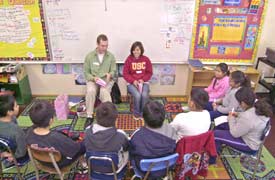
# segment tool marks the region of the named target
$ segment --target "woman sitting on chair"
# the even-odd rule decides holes
[[[143,55],[144,51],[144,50],[143,46],[141,42],[137,41],[132,44],[130,52],[131,53],[127,58],[124,65],[123,72],[123,76],[124,78],[127,82],[128,83],[127,87],[127,91],[134,97],[134,120],[138,120],[142,118],[142,113],[144,106],[148,100],[149,98],[149,85],[148,81],[149,81],[152,75],[152,66],[151,62],[149,58]]]

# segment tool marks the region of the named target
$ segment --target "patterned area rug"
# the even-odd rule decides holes
[[[232,180],[236,180],[241,179],[250,180],[252,179],[253,169],[255,161],[250,157],[245,155],[240,156],[240,152],[234,150],[230,148],[226,148],[222,151],[224,155],[237,155],[237,157],[221,157],[222,161],[228,172]],[[275,160],[265,147],[264,146],[262,153],[260,164],[256,174],[256,179],[259,180],[275,180]]]
[[[144,122],[141,120],[135,121],[132,116],[131,109],[132,107],[129,103],[127,97],[122,98],[123,103],[116,105],[118,110],[119,114],[118,118],[116,122],[116,127],[125,131],[130,135],[138,128],[144,125]],[[187,97],[154,97],[153,100],[158,101],[165,106],[166,114],[166,119],[165,121],[169,123],[178,113],[182,112],[182,107],[187,105]],[[86,121],[86,118],[78,118],[74,113],[75,109],[73,109],[71,115],[68,120],[63,120],[61,121],[55,120],[51,128],[61,130],[64,132],[72,133],[73,132],[79,132],[83,138],[84,129]],[[209,167],[209,171],[207,179],[216,180],[221,180],[230,179],[220,159],[217,161],[217,165],[211,166]],[[35,99],[27,106],[18,119],[18,122],[21,127],[25,129],[31,126],[32,124],[28,116],[30,108],[40,99],[46,99],[53,103],[54,97],[40,97]],[[72,169],[70,173],[64,179],[79,180],[83,180],[88,179],[87,174],[82,174],[78,173],[79,169]],[[23,167],[21,171],[24,175],[24,179],[28,180],[35,179],[34,169],[29,162],[28,166]],[[16,179],[15,167],[4,172],[5,180],[9,180]],[[59,179],[53,175],[49,175],[41,172],[41,179],[45,180],[48,179]],[[133,175],[133,171],[130,169],[127,173],[126,178],[128,180]]]

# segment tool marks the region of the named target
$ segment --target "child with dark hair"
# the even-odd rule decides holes
[[[139,165],[141,159],[156,158],[166,156],[174,153],[176,146],[176,141],[175,141],[177,137],[174,129],[168,124],[164,123],[165,117],[165,111],[163,105],[156,101],[149,101],[145,106],[143,110],[143,115],[145,123],[145,126],[140,128],[134,132],[131,138],[130,143],[130,148],[131,162],[142,172]],[[150,177],[158,177],[166,173],[161,171],[162,172],[150,173]]]
[[[209,97],[207,92],[202,89],[198,88],[192,89],[191,96],[189,99],[188,104],[190,111],[191,112],[186,113],[182,113],[178,114],[170,124],[176,130],[178,138],[178,140],[185,136],[191,136],[198,135],[200,134],[208,131],[210,127],[211,123],[210,116],[208,111],[203,109],[209,101]]]
[[[230,76],[229,82],[230,88],[226,93],[224,97],[225,98],[220,99],[215,102],[213,102],[212,106],[207,106],[207,110],[209,111],[211,119],[212,122],[214,119],[223,115],[228,115],[229,112],[233,110],[236,111],[240,111],[239,106],[239,104],[235,96],[235,93],[242,87],[251,87],[250,79],[241,71],[235,71],[231,73]]]
[[[129,157],[128,149],[129,145],[128,137],[125,132],[116,128],[115,124],[118,114],[117,110],[114,104],[110,102],[104,102],[99,105],[96,109],[96,119],[97,123],[90,126],[86,131],[84,140],[87,151],[106,152],[117,152],[119,157],[118,172],[127,164]]]
[[[230,72],[226,63],[221,63],[217,65],[215,71],[215,76],[212,81],[210,85],[206,88],[205,89],[206,93],[207,91],[209,96],[209,101],[212,102],[216,99],[218,99],[223,98],[225,94],[229,87],[229,76]]]
[[[44,148],[53,148],[59,151],[62,156],[61,160],[57,163],[60,168],[70,165],[82,155],[85,153],[85,148],[84,143],[79,143],[74,141],[70,138],[59,132],[50,130],[50,126],[53,124],[53,120],[55,112],[54,108],[49,102],[44,100],[40,100],[40,101],[34,104],[30,111],[30,117],[33,123],[33,127],[28,130],[27,137],[27,144],[30,145],[35,144],[39,146],[37,147]],[[52,163],[45,163],[46,166],[52,167]]]
[[[236,92],[235,96],[240,105],[244,112],[237,113],[235,112],[229,113],[228,120],[228,128],[224,128],[224,130],[214,130],[215,137],[216,147],[218,151],[220,151],[221,145],[224,144],[231,146],[242,151],[257,151],[261,142],[260,138],[261,138],[264,129],[273,113],[272,108],[265,100],[261,99],[255,102],[255,97],[254,92],[249,87],[243,87]]]
[[[13,122],[13,118],[17,116],[19,111],[19,107],[16,102],[15,98],[11,95],[2,95],[4,96],[0,96],[0,136],[4,138],[6,138],[14,142],[16,146],[16,149],[14,149],[14,154],[16,159],[23,158],[26,154],[27,156],[26,149],[26,143],[25,134],[23,130],[15,123]],[[9,152],[4,152],[0,154],[2,158],[6,158],[10,161],[12,161],[12,156]]]

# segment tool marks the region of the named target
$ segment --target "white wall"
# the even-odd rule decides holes
[[[266,14],[263,28],[260,40],[259,48],[258,50],[257,57],[260,57],[265,55],[266,46],[267,47],[271,47],[275,49],[275,12],[274,14],[275,6],[275,1],[273,0],[268,0],[268,2]],[[255,61],[256,63],[256,60]]]

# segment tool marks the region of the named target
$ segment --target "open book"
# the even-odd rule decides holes
[[[217,126],[226,122],[228,122],[227,118],[229,117],[227,116],[221,116],[219,117],[214,119],[215,126]]]

